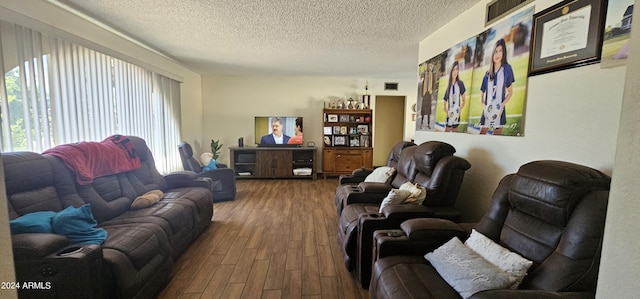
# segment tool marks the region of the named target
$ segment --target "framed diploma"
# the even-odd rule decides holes
[[[601,49],[607,0],[566,0],[534,15],[532,30],[533,35],[532,42],[532,49],[530,57],[529,72],[530,76],[586,65],[599,62],[601,57]]]

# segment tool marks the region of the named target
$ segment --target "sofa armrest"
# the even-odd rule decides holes
[[[538,290],[488,290],[479,292],[469,297],[473,299],[505,299],[509,298],[532,299],[546,299],[544,298],[553,299],[588,299],[595,298],[595,294],[587,292],[554,292]]]
[[[448,220],[435,218],[420,218],[418,219],[411,219],[402,223],[400,227],[403,232],[407,235],[409,239],[414,241],[431,240],[443,240],[445,242],[456,236],[463,241],[467,238],[467,233],[464,228],[453,222]]]
[[[12,235],[12,242],[14,259],[17,261],[22,260],[39,259],[56,252],[62,249],[66,246],[70,244],[68,239],[62,235],[43,233],[29,233],[27,234],[18,234]]]
[[[207,178],[199,177],[198,174],[192,171],[175,171],[177,172],[172,172],[164,176],[165,180],[170,188],[191,187],[202,187],[211,190],[212,186],[211,179]]]

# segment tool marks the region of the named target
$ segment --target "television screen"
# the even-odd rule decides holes
[[[303,125],[302,117],[288,116],[257,116],[255,119],[255,143],[261,146],[298,146],[303,144]]]

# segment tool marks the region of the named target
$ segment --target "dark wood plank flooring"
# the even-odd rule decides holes
[[[172,279],[157,297],[162,299],[187,298],[264,298],[369,298],[367,290],[362,290],[346,269],[336,241],[337,219],[334,200],[337,178],[312,180],[237,180],[237,200],[228,202],[215,203],[213,222],[175,263]]]

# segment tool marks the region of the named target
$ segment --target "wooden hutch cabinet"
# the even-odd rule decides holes
[[[349,174],[354,170],[362,167],[373,168],[373,150],[371,141],[372,133],[372,110],[368,109],[323,109],[323,177],[345,174]]]

